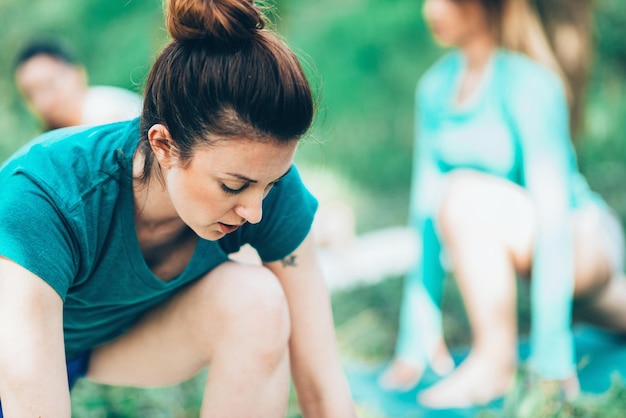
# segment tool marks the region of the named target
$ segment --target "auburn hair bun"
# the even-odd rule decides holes
[[[165,20],[167,29],[173,40],[179,42],[203,40],[226,47],[242,44],[254,37],[258,30],[265,26],[265,19],[263,14],[252,0],[167,0],[167,8]]]

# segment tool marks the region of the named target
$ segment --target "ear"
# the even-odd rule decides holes
[[[163,124],[155,124],[148,130],[148,139],[155,158],[158,162],[160,166],[167,169],[176,164],[177,160],[177,154],[174,142],[168,129]]]

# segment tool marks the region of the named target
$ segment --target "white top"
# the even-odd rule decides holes
[[[142,108],[142,97],[135,93],[122,88],[110,86],[93,86],[89,88],[83,107],[83,112],[82,123],[86,125],[97,125],[132,119],[140,115]]]

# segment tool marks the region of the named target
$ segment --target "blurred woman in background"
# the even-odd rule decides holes
[[[506,393],[511,387],[517,364],[516,275],[531,278],[532,325],[530,366],[545,381],[558,382],[570,397],[578,392],[571,325],[573,297],[578,313],[597,324],[619,331],[626,331],[626,285],[621,276],[623,263],[623,238],[619,220],[599,196],[592,193],[577,167],[569,129],[568,90],[536,14],[526,0],[425,0],[423,11],[435,39],[443,46],[455,48],[424,74],[417,88],[416,146],[410,214],[411,222],[422,242],[423,254],[406,280],[395,359],[380,379],[382,387],[399,390],[411,388],[419,382],[427,366],[444,376],[454,367],[443,338],[439,301],[447,263],[455,277],[467,310],[473,336],[470,354],[457,369],[418,396],[422,403],[433,408],[464,407],[486,403]]]
[[[89,86],[86,68],[80,64],[69,49],[62,42],[49,39],[31,41],[23,47],[16,58],[15,73],[16,86],[28,107],[41,122],[46,130],[78,125],[96,125],[132,119],[140,115],[142,103],[141,96],[123,88],[112,86]]]

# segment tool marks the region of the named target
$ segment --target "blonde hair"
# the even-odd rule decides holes
[[[537,13],[527,0],[480,0],[487,12],[491,21],[496,27],[499,44],[504,48],[521,53],[527,56],[558,75],[562,82],[569,105],[572,106],[573,96],[568,80],[556,57],[548,40],[546,33]]]

